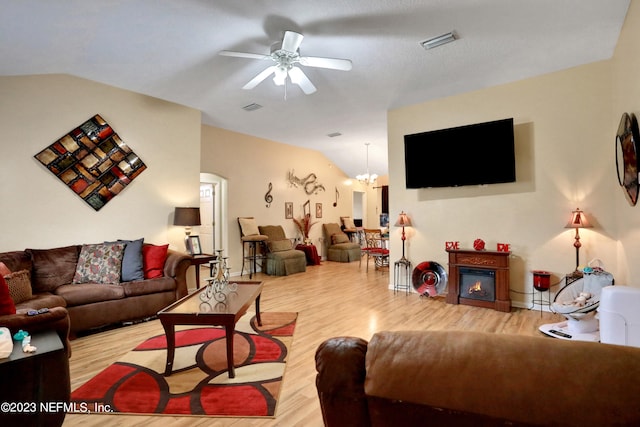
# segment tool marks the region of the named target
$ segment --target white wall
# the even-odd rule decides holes
[[[22,77],[0,77],[0,126],[2,130],[0,178],[0,223],[2,227],[0,251],[21,250],[27,248],[48,248],[71,244],[91,243],[121,238],[126,239],[143,237],[150,243],[170,243],[173,248],[183,250],[183,229],[172,226],[174,206],[198,205],[200,128],[200,111],[131,92],[67,75],[47,75]],[[95,114],[100,114],[147,165],[147,169],[99,211],[95,211],[38,162],[33,156]]]

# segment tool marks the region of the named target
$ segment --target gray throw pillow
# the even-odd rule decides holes
[[[126,282],[140,280],[144,280],[144,271],[143,264],[142,247],[144,242],[144,238],[134,240],[118,240],[117,242],[126,244],[122,261],[121,274],[121,281]],[[117,243],[115,242],[104,242],[107,243]]]

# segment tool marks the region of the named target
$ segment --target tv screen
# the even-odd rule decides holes
[[[405,157],[406,188],[450,187],[514,182],[516,178],[513,122],[513,118],[407,135],[404,137]]]

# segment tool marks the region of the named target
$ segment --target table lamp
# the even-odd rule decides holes
[[[581,228],[591,228],[592,226],[588,221],[583,211],[578,208],[573,211],[570,220],[564,228],[575,228],[575,241],[573,245],[576,249],[576,270],[578,270],[579,264],[579,250],[582,245],[580,241],[579,230]]]
[[[405,239],[406,241],[405,227],[412,227],[411,221],[407,214],[402,211],[399,216],[395,224],[396,227],[402,227],[402,234],[401,238],[402,242],[402,258],[399,260],[402,262],[406,262],[407,260],[405,257]]]
[[[179,226],[185,226],[185,246],[188,252],[190,253],[188,241],[191,231],[191,226],[197,226],[201,225],[200,213],[200,209],[197,207],[176,207],[174,214],[174,225]]]

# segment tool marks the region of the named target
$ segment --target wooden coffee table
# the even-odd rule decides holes
[[[207,303],[201,300],[200,295],[206,291],[206,287],[198,290],[172,304],[159,312],[158,316],[164,328],[167,342],[167,360],[164,376],[171,375],[175,352],[175,325],[199,325],[224,326],[225,330],[228,370],[229,378],[235,378],[233,358],[233,339],[236,323],[247,311],[251,304],[255,301],[256,317],[259,325],[262,325],[260,314],[260,297],[263,287],[263,282],[253,281],[229,281],[238,285],[236,290],[228,293],[225,303],[219,303],[213,298]]]

